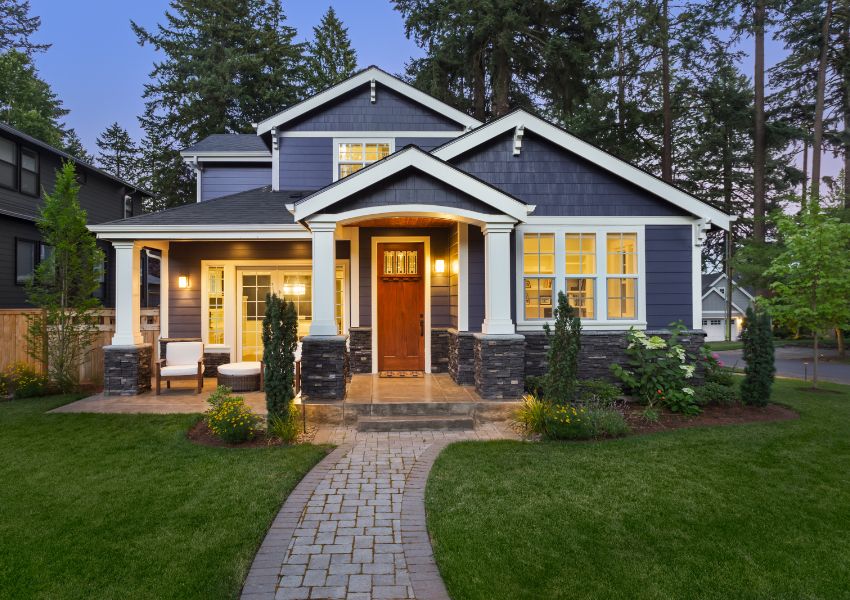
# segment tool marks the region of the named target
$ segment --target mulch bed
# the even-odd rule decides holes
[[[252,448],[284,445],[279,439],[268,436],[263,432],[250,441],[235,444],[226,442],[214,434],[208,427],[204,420],[199,420],[187,433],[187,437],[191,442],[199,445],[215,447],[236,448]],[[307,434],[302,434],[296,443],[304,443],[311,440],[315,432],[315,427],[312,428],[308,427]]]
[[[687,416],[664,409],[659,409],[659,418],[657,422],[648,422],[643,417],[644,406],[627,404],[625,408],[625,417],[631,429],[631,434],[644,434],[683,428],[780,421],[795,419],[799,417],[798,413],[787,407],[775,404],[769,404],[764,407],[737,405],[727,407],[713,405],[705,406],[699,415]]]

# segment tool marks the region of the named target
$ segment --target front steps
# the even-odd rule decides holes
[[[475,428],[474,418],[470,416],[387,416],[375,417],[361,416],[357,422],[357,429],[361,432],[386,432],[409,431],[456,431],[471,430]]]
[[[327,402],[307,403],[307,423],[318,424],[353,426],[362,431],[404,431],[474,429],[477,424],[510,420],[519,405],[519,401],[419,402]],[[386,421],[386,425],[375,424],[380,421]]]

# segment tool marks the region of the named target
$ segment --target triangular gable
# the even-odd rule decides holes
[[[361,86],[368,84],[373,81],[387,87],[404,96],[453,121],[457,122],[460,128],[472,128],[480,126],[481,122],[437,99],[419,90],[399,79],[374,66],[370,67],[339,83],[305,100],[294,105],[279,113],[260,122],[257,127],[257,135],[262,135],[282,126],[336,99]]]
[[[467,152],[511,130],[517,131],[518,144],[521,149],[522,132],[528,130],[559,146],[624,179],[654,195],[710,223],[727,231],[734,218],[670,184],[602,150],[529,112],[520,109],[482,126],[433,150],[433,154],[443,160],[450,160]]]
[[[410,146],[322,189],[296,203],[292,209],[296,221],[302,221],[330,207],[407,169],[416,169],[492,207],[501,213],[519,221],[525,221],[528,215],[534,207],[521,202],[513,197],[427,153],[416,147]],[[392,212],[392,206],[387,206],[387,213]]]

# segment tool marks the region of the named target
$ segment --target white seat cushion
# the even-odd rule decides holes
[[[166,344],[166,365],[173,366],[181,366],[192,365],[196,368],[197,362],[203,359],[204,346],[202,342],[170,342]]]
[[[217,371],[219,374],[231,376],[237,376],[256,375],[260,373],[261,363],[257,361],[258,362],[241,362],[224,364],[217,367]]]
[[[294,354],[294,360],[298,362],[301,358],[302,347],[302,343],[298,341]]]
[[[198,370],[197,364],[192,365],[181,365],[163,366],[161,369],[161,374],[163,377],[196,375]]]

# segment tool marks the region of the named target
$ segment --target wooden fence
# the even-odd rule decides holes
[[[29,316],[39,314],[37,309],[0,309],[0,371],[4,371],[13,363],[22,362],[41,368],[41,363],[29,356],[26,337]],[[115,309],[101,309],[97,311],[98,321],[98,333],[94,343],[84,357],[80,369],[80,378],[81,382],[101,383],[103,378],[103,347],[110,344],[114,331]],[[153,344],[153,357],[155,361],[158,357],[159,319],[159,308],[141,309],[140,327],[144,342]]]

